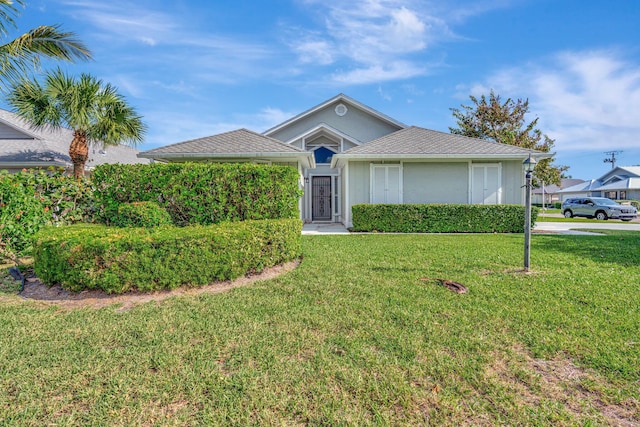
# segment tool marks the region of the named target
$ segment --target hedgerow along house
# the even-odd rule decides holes
[[[337,222],[351,227],[351,206],[364,203],[389,203],[412,204],[435,203],[478,204],[524,204],[524,183],[523,161],[530,155],[536,159],[548,157],[548,154],[499,143],[440,132],[414,126],[408,126],[343,94],[340,94],[260,134],[246,129],[242,129],[174,144],[142,152],[137,156],[162,162],[249,162],[293,166],[299,171],[304,194],[300,201],[301,218],[306,222]]]

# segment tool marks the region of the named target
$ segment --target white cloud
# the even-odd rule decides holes
[[[311,7],[309,12],[323,17],[320,28],[314,28],[296,42],[292,43],[292,49],[301,64],[342,66],[343,71],[334,71],[328,75],[331,82],[341,84],[363,84],[410,78],[419,75],[424,75],[433,64],[427,65],[415,59],[415,54],[424,52],[434,41],[448,38],[453,34],[444,20],[430,13],[426,3],[420,0],[359,0],[347,2],[337,0],[321,1],[312,0],[304,3]]]
[[[300,62],[304,64],[311,63],[323,65],[333,64],[334,60],[332,51],[333,47],[329,42],[325,41],[305,41],[293,46],[294,51],[298,54]]]
[[[369,66],[365,68],[359,68],[345,72],[340,71],[332,75],[332,80],[337,83],[346,84],[364,84],[388,81],[393,80],[407,79],[413,77],[425,74],[426,70],[406,61],[399,61],[391,64],[377,64]]]
[[[640,110],[640,64],[628,61],[615,51],[598,50],[578,52],[564,52],[542,61],[500,71],[486,81],[472,87],[471,93],[487,93],[490,87],[504,97],[529,98],[531,112],[540,117],[539,128],[556,140],[556,149],[572,151],[599,151],[615,149],[637,149],[640,130],[640,122],[637,115]]]
[[[115,41],[125,42],[129,40],[135,40],[144,44],[153,46],[162,41],[171,39],[170,35],[177,27],[176,23],[169,14],[144,8],[128,2],[119,1],[103,2],[97,2],[90,0],[61,0],[62,5],[73,7],[65,10],[79,20],[90,23],[95,28],[100,29],[103,33],[111,35],[116,34],[118,38],[108,38],[111,42]]]
[[[271,128],[295,116],[297,113],[288,112],[277,108],[267,107],[262,109],[259,113],[255,115],[252,121],[255,125],[255,127],[250,127],[250,129],[262,129],[266,130]]]

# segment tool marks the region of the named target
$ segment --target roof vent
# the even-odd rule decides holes
[[[346,114],[348,110],[346,106],[345,105],[341,103],[342,104],[338,104],[335,108],[335,113],[339,116],[341,117],[345,115]]]

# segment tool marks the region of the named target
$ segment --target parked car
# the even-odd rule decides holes
[[[632,206],[623,206],[608,198],[592,197],[587,198],[574,198],[568,199],[563,202],[562,209],[563,214],[565,218],[580,217],[595,218],[599,220],[615,219],[619,219],[623,221],[630,221],[637,217],[637,209]]]

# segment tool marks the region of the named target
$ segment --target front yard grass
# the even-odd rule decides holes
[[[532,274],[521,274],[523,243],[522,235],[379,235],[303,236],[304,259],[298,269],[280,277],[221,294],[180,297],[119,312],[112,308],[69,311],[24,301],[11,294],[0,295],[0,425],[554,425],[640,424],[640,353],[640,233],[607,232],[607,236],[533,235]],[[466,285],[470,292],[461,296],[431,282],[419,281],[421,277],[450,279]]]

